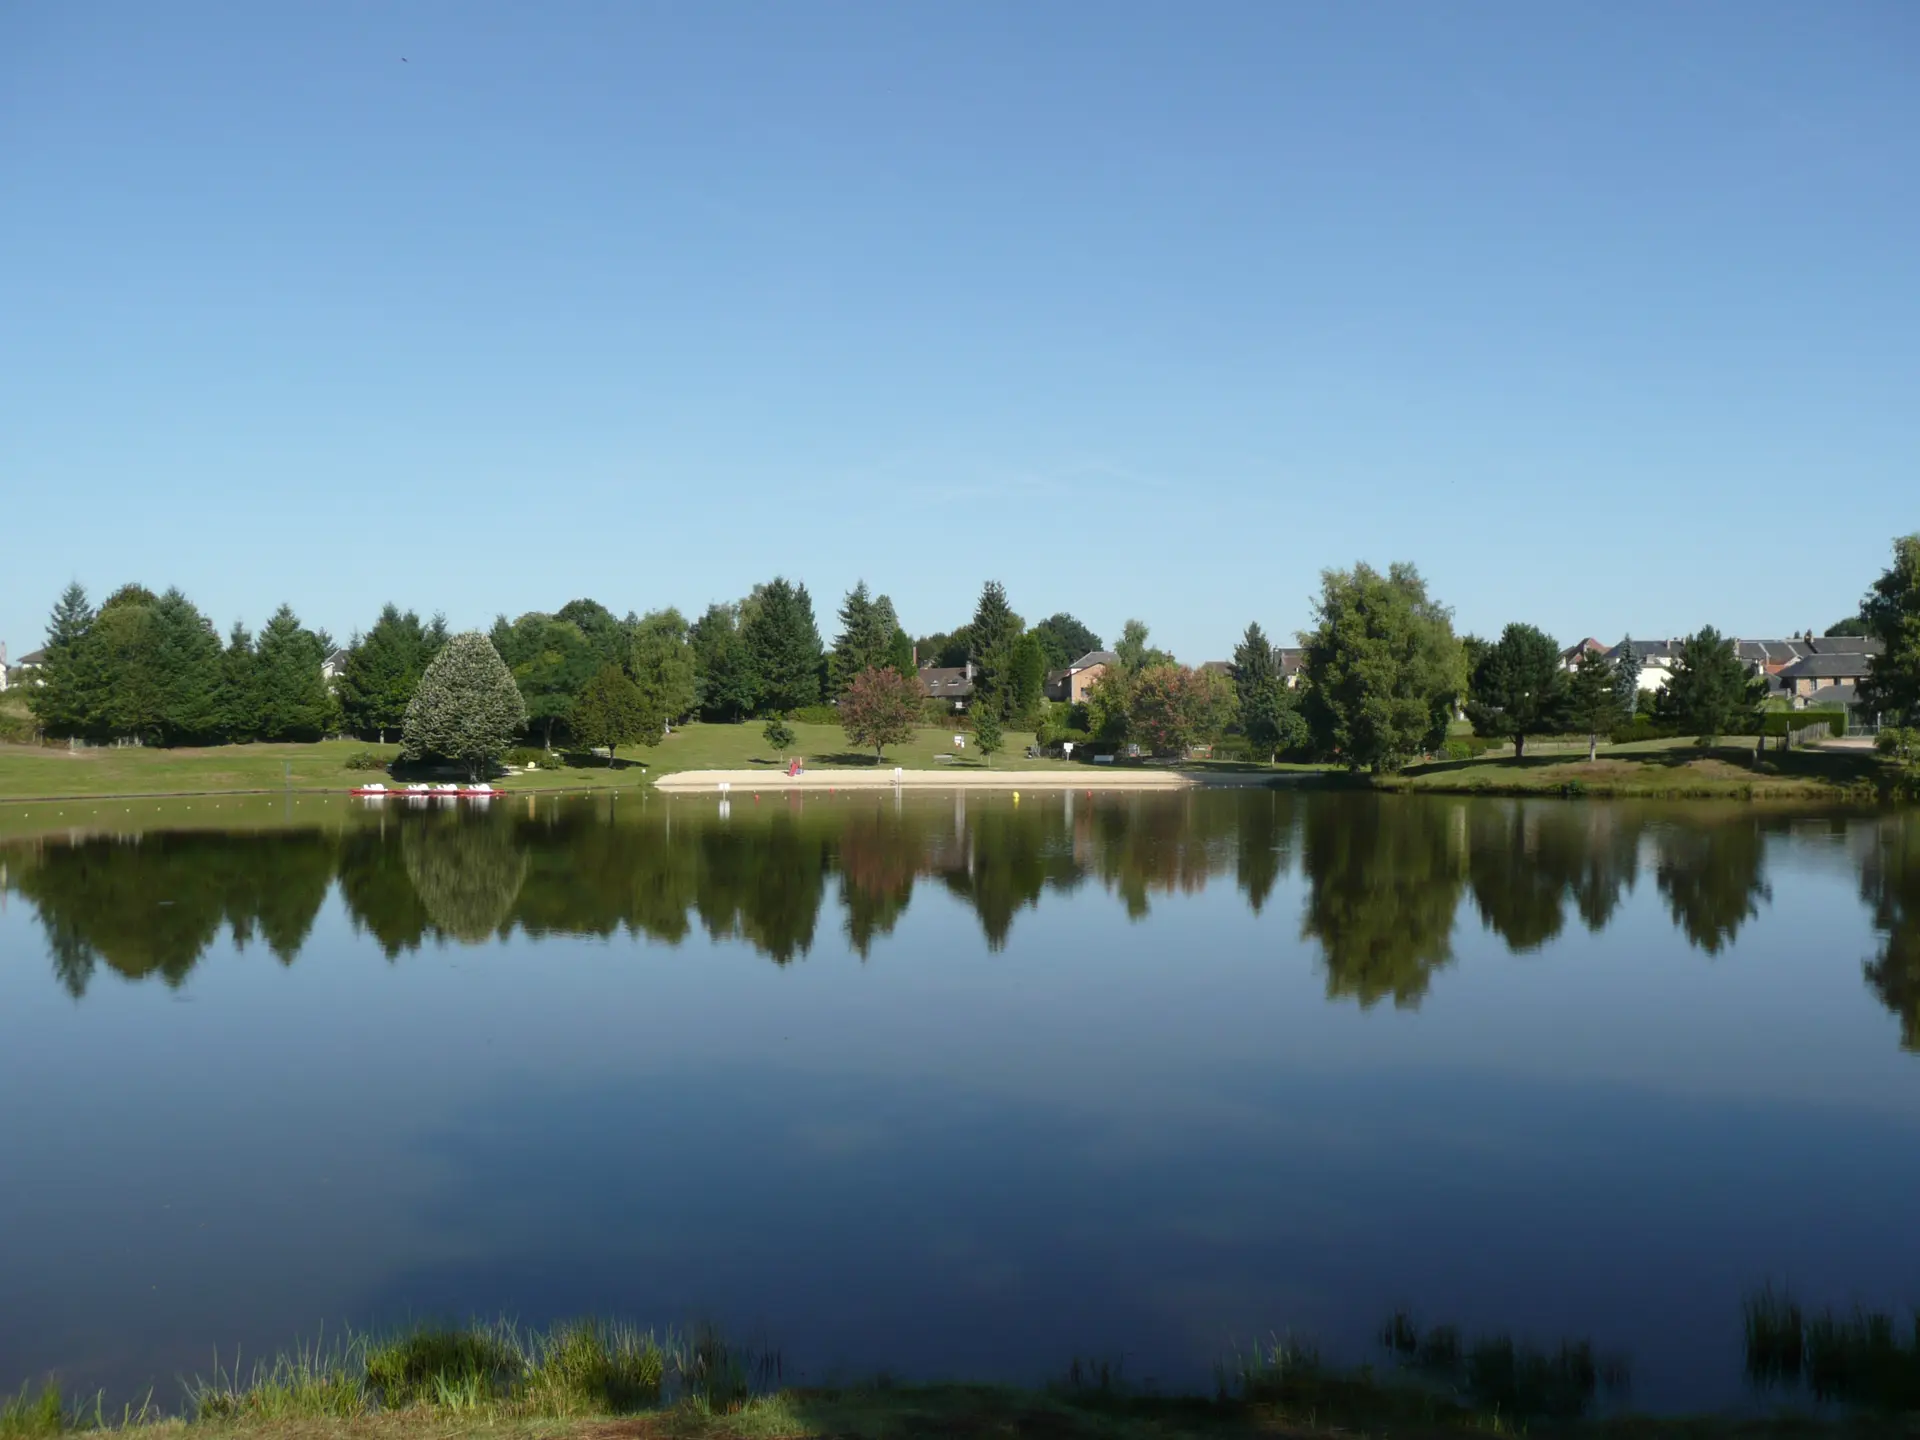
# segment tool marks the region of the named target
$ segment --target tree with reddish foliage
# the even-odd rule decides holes
[[[860,746],[874,745],[877,759],[884,758],[885,745],[911,740],[919,717],[923,696],[919,680],[908,678],[892,668],[876,665],[864,670],[854,678],[838,702],[842,727],[850,743]]]
[[[1128,702],[1128,734],[1158,756],[1182,756],[1192,744],[1215,738],[1233,718],[1234,699],[1229,679],[1177,665],[1166,664],[1147,667],[1134,677]]]

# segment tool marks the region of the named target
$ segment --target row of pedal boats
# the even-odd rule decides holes
[[[505,795],[504,790],[487,783],[469,784],[425,784],[419,783],[391,787],[378,782],[354,787],[350,792],[351,795],[369,798],[397,797],[406,798],[484,799]]]

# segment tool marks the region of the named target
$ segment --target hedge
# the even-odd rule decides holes
[[[1834,738],[1844,737],[1849,719],[1845,710],[1809,710],[1796,711],[1768,711],[1762,718],[1759,733],[1771,738],[1783,737],[1791,732],[1825,723]]]

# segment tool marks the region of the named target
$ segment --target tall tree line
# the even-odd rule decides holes
[[[317,739],[338,724],[338,710],[320,668],[333,645],[325,633],[308,630],[289,607],[281,606],[257,638],[236,624],[224,646],[212,622],[177,588],[158,595],[139,584],[123,585],[94,610],[83,586],[75,583],[61,595],[50,620],[45,660],[27,700],[43,730],[51,737],[166,745]]]

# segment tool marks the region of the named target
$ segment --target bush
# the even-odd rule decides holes
[[[789,722],[828,725],[839,725],[841,721],[840,711],[835,705],[822,704],[800,707],[790,712],[786,717]]]
[[[923,701],[922,710],[925,724],[938,727],[951,724],[958,728],[963,728],[964,712],[955,711],[952,707],[953,701],[928,697]]]
[[[1920,761],[1920,728],[1889,727],[1882,728],[1876,740],[1876,749],[1882,754],[1902,763],[1912,763]]]
[[[369,749],[363,749],[350,754],[344,762],[344,768],[351,771],[387,771],[398,756],[394,754],[385,754]]]
[[[1742,733],[1759,733],[1772,738],[1778,738],[1807,727],[1825,723],[1834,738],[1844,737],[1847,727],[1847,713],[1843,710],[1802,710],[1798,711],[1769,711],[1760,717],[1758,725]]]
[[[1613,727],[1608,736],[1609,742],[1616,745],[1664,739],[1678,738],[1682,732],[1679,726],[1654,720],[1645,716],[1637,716],[1632,722]]]
[[[1479,759],[1502,742],[1488,737],[1470,736],[1451,739],[1442,744],[1436,754],[1437,759],[1444,762],[1455,762]]]
[[[530,766],[546,769],[560,769],[564,762],[561,756],[538,747],[520,746],[509,750],[503,758],[503,763],[513,769],[524,769]]]

